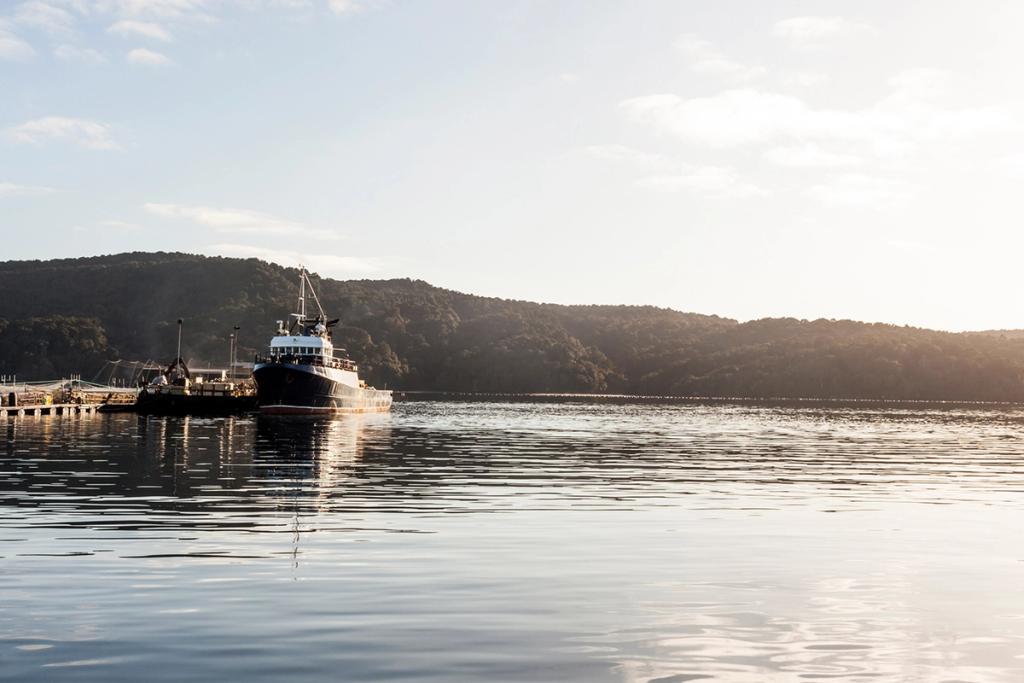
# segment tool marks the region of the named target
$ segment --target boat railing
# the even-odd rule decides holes
[[[257,355],[255,359],[255,363],[272,363],[305,364],[320,366],[355,372],[358,370],[357,365],[349,359],[342,359],[319,355],[307,354],[275,354]]]

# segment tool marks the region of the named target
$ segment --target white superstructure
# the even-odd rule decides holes
[[[354,412],[382,411],[390,408],[392,396],[390,391],[372,389],[359,379],[357,366],[345,356],[343,349],[335,349],[331,339],[331,329],[339,320],[327,320],[305,271],[301,268],[298,307],[290,326],[286,327],[283,321],[278,321],[276,335],[271,339],[268,357],[256,360],[254,375],[261,410],[265,412],[288,413]],[[317,305],[318,315],[307,318],[305,300],[307,289]]]

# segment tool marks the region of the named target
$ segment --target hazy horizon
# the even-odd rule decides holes
[[[0,8],[0,223],[6,260],[65,258],[132,251],[175,251],[266,259],[340,279],[410,277],[469,294],[562,304],[652,305],[743,320],[776,317],[851,319],[956,331],[1024,328],[1024,316],[1005,303],[1016,284],[1016,256],[1024,245],[1014,193],[1024,173],[1023,89],[1013,67],[1023,55],[1024,6],[1004,1],[970,8],[959,3],[637,3],[414,3],[381,0],[30,0]]]

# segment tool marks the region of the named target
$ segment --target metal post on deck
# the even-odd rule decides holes
[[[238,341],[240,326],[238,325],[233,326],[234,332],[233,336],[234,342],[230,370],[230,377],[233,382],[235,371],[235,367],[237,360]]]
[[[177,321],[178,328],[177,343],[177,350],[176,359],[181,359],[181,339],[183,319],[179,318]]]

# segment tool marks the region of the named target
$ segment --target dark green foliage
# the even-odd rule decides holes
[[[733,320],[651,307],[546,305],[471,296],[410,280],[338,281],[313,278],[327,314],[343,320],[335,332],[335,344],[348,349],[370,383],[393,388],[504,392],[613,392],[666,395],[991,400],[1024,400],[1024,337],[1014,331],[956,334],[887,325],[828,320],[767,319],[740,324]],[[0,264],[0,373],[17,372],[20,378],[54,378],[70,372],[95,373],[109,359],[170,361],[175,352],[177,318],[185,318],[183,354],[195,364],[225,365],[232,325],[240,325],[240,359],[265,348],[278,320],[294,310],[298,272],[260,261],[161,253],[134,253],[102,257]]]
[[[19,379],[62,378],[81,371],[83,367],[89,368],[101,366],[107,358],[116,353],[109,345],[100,321],[94,318],[58,316],[37,317],[8,321],[0,318],[0,374],[7,375],[17,374]]]
[[[646,391],[671,394],[764,397],[873,398],[947,400],[1024,400],[1024,340],[1002,339],[981,334],[957,334],[890,325],[828,320],[764,319],[743,324],[706,336],[693,350],[691,355],[645,377],[643,384]]]

